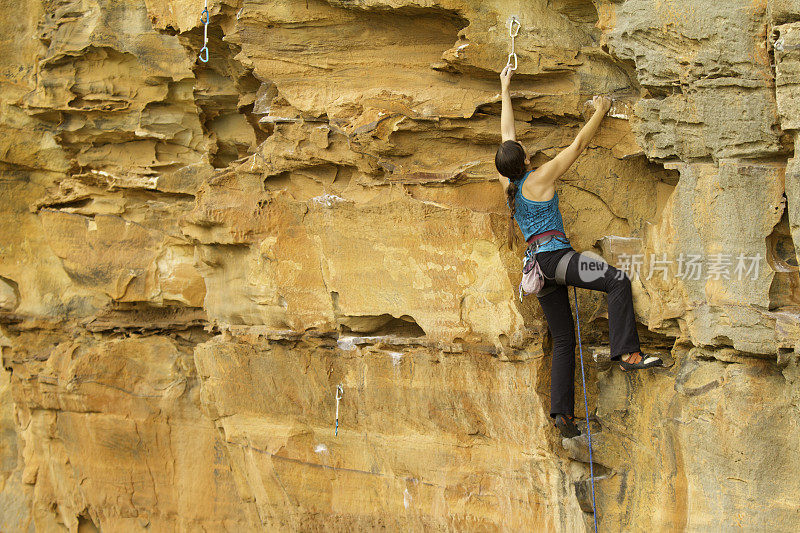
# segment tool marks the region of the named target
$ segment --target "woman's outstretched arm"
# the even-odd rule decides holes
[[[560,152],[555,158],[541,165],[534,179],[538,184],[550,184],[562,176],[589,144],[592,138],[598,129],[603,118],[611,107],[611,99],[606,96],[595,96],[592,101],[595,111],[589,121],[584,125],[571,144]]]
[[[509,92],[510,79],[513,72],[508,65],[500,73],[502,106],[501,113],[501,132],[502,142],[509,140],[516,140],[514,117],[512,104]],[[500,175],[499,178],[505,192],[511,182],[507,177]]]
[[[501,130],[502,142],[509,140],[516,140],[514,117],[513,109],[509,91],[510,83],[510,79],[513,73],[508,64],[500,73],[502,106],[501,115]]]

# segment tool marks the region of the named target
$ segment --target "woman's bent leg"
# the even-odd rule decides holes
[[[610,355],[612,360],[618,360],[624,354],[640,351],[640,343],[636,327],[630,279],[624,272],[606,263],[581,254],[576,254],[571,260],[566,273],[567,284],[589,289],[602,291],[607,293],[609,328]]]
[[[566,286],[558,286],[555,290],[538,299],[544,312],[553,341],[551,371],[551,403],[550,414],[552,418],[559,413],[574,417],[574,383],[575,361],[575,347],[574,324]]]

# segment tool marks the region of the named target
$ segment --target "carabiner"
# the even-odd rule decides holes
[[[510,69],[512,70],[516,70],[517,68],[517,57],[516,53],[513,52],[509,54],[509,56],[508,61],[506,67],[510,66],[512,57],[513,57],[514,61],[513,62],[514,66]]]
[[[204,46],[201,50],[199,55],[199,59],[206,64],[209,60],[209,50],[207,46]],[[205,52],[205,58],[203,55]]]
[[[512,38],[516,37],[521,26],[521,24],[515,16],[512,16],[511,19],[510,24],[509,33]],[[516,30],[513,29],[514,25],[515,22],[517,25]]]
[[[336,394],[335,399],[336,397],[336,403],[335,426],[335,435],[339,436],[338,435],[339,411],[339,403],[342,398],[344,393],[343,388],[341,384],[337,385]]]
[[[209,21],[209,12],[207,8],[207,6],[201,13],[201,23],[205,25],[208,25]]]

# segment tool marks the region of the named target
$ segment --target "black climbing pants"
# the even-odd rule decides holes
[[[551,399],[550,413],[553,418],[557,413],[574,416],[574,384],[576,339],[569,295],[567,286],[573,286],[606,292],[608,307],[610,354],[612,360],[617,360],[623,355],[640,350],[639,338],[636,328],[630,279],[624,272],[606,263],[581,254],[576,254],[570,259],[565,278],[567,285],[559,285],[553,280],[559,259],[572,248],[538,252],[535,256],[546,278],[543,290],[555,285],[556,289],[538,299],[545,315],[552,338]]]

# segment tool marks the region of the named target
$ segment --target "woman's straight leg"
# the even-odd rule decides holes
[[[566,286],[558,286],[555,290],[538,299],[546,317],[552,340],[551,383],[551,400],[550,415],[563,414],[574,417],[574,399],[575,343],[574,324]]]

